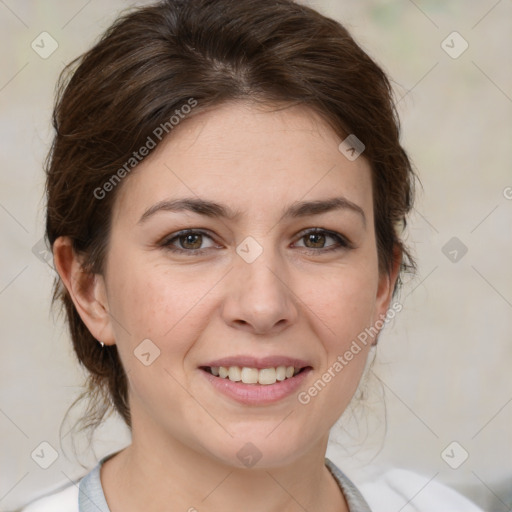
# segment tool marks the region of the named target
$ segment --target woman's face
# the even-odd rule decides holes
[[[296,457],[327,443],[329,430],[347,406],[360,380],[372,339],[354,346],[353,341],[386,313],[394,280],[379,274],[374,228],[370,164],[362,157],[351,161],[338,149],[341,139],[309,109],[295,107],[271,113],[248,103],[229,103],[187,119],[173,129],[171,136],[122,183],[115,205],[103,285],[112,327],[102,332],[103,342],[116,343],[127,374],[134,440],[160,453],[165,445],[177,443],[230,465],[250,465],[261,456],[258,466],[269,467],[292,462]],[[294,377],[281,380],[286,374],[280,366],[304,369]],[[227,379],[212,375],[222,367],[233,367]],[[183,229],[193,233],[179,235]]]

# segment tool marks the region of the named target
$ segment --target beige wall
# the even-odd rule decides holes
[[[512,421],[511,337],[512,321],[512,70],[510,61],[512,6],[511,1],[393,1],[319,0],[313,5],[344,22],[363,46],[394,78],[403,125],[403,140],[416,165],[423,185],[409,230],[409,240],[420,263],[419,276],[405,286],[400,298],[405,308],[380,338],[377,360],[370,377],[368,402],[360,413],[370,427],[358,431],[349,414],[343,421],[350,434],[334,431],[328,454],[356,480],[363,478],[365,466],[400,465],[454,486],[489,510],[508,510],[512,504]],[[64,437],[65,455],[59,442],[59,427],[65,411],[77,395],[83,376],[75,361],[61,318],[53,318],[50,312],[51,270],[31,252],[43,233],[43,184],[42,161],[51,139],[50,118],[55,81],[62,66],[87,48],[127,2],[48,1],[0,1],[0,220],[2,259],[0,270],[0,299],[2,350],[0,373],[0,511],[12,510],[33,497],[86,473],[71,453],[68,436]],[[128,435],[118,420],[112,418],[97,438],[97,458],[128,443]],[[45,30],[58,42],[58,49],[46,60],[37,55],[30,43]],[[46,471],[38,466],[30,455],[44,441],[56,448],[58,459]],[[440,454],[454,440],[469,453],[469,458],[457,469],[450,468]],[[465,255],[443,247],[454,236],[468,249]],[[387,409],[387,434],[384,438],[384,414],[380,391],[385,390]],[[81,449],[81,459],[89,469],[96,459]],[[464,42],[451,32],[457,31],[470,46],[457,58],[453,58]],[[462,448],[456,447],[452,457],[458,457]]]

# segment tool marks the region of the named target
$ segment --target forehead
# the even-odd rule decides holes
[[[216,200],[251,218],[274,214],[293,202],[329,198],[340,195],[359,205],[369,217],[373,216],[370,166],[364,156],[351,161],[339,150],[341,139],[315,112],[301,105],[277,110],[246,102],[230,102],[202,112],[182,121],[153,152],[142,161],[123,182],[114,207],[114,220],[135,224],[146,209],[159,201],[192,196]]]

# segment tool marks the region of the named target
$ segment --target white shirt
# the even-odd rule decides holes
[[[400,469],[389,470],[370,481],[363,482],[357,488],[352,482],[336,465],[326,458],[326,465],[337,481],[348,503],[350,512],[388,512],[392,511],[411,512],[483,512],[480,508],[455,491],[435,481],[431,481],[414,472]],[[100,479],[100,468],[103,462],[115,454],[110,454],[99,461],[97,465],[76,484],[69,484],[64,489],[35,501],[23,508],[20,512],[110,512],[105,499]]]

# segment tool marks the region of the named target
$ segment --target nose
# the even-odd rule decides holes
[[[234,260],[234,266],[227,276],[225,300],[223,304],[222,313],[225,322],[232,327],[256,334],[276,335],[294,323],[298,318],[297,297],[294,292],[285,263],[273,250],[266,248],[254,261],[247,260],[237,254]]]

